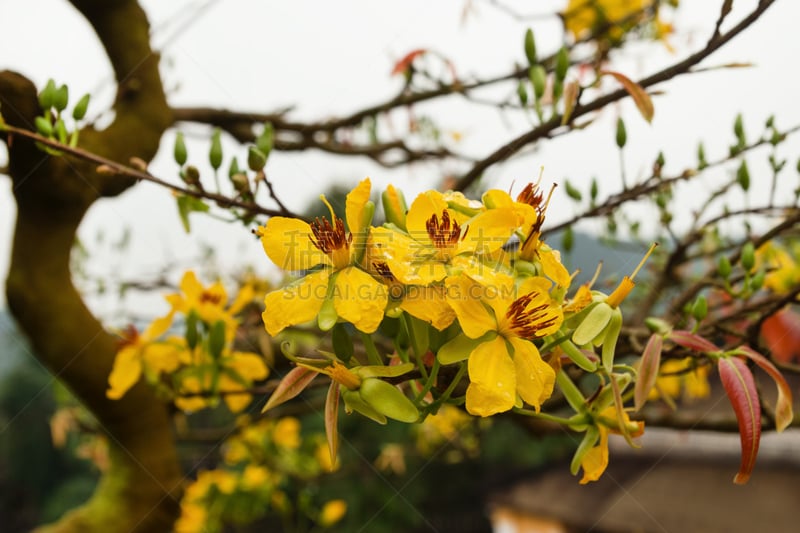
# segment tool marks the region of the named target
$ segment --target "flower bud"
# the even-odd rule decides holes
[[[620,117],[617,122],[616,131],[616,142],[617,146],[621,149],[625,146],[627,138],[626,130],[624,122],[622,118]]]
[[[34,120],[37,131],[44,137],[52,137],[53,133],[53,127],[50,121],[45,118],[41,116],[36,116]]]
[[[87,93],[81,97],[73,109],[72,113],[73,119],[78,120],[83,119],[88,109],[88,105],[90,100],[90,94]]]
[[[559,51],[556,58],[555,75],[557,80],[562,81],[565,79],[568,69],[570,65],[569,60],[569,53],[566,47],[562,47]]]
[[[736,178],[737,182],[745,192],[749,190],[750,184],[750,177],[748,168],[745,160],[742,160],[741,164],[737,171]]]
[[[546,70],[540,65],[535,65],[530,67],[529,72],[529,77],[533,86],[535,98],[537,101],[544,95],[546,84]]]
[[[717,270],[719,274],[723,279],[727,279],[730,275],[732,271],[732,266],[728,257],[723,254],[718,261]]]
[[[67,108],[69,96],[68,89],[67,85],[62,85],[54,91],[53,96],[53,106],[60,112]]]
[[[38,98],[41,109],[45,111],[49,110],[53,105],[54,98],[56,89],[55,83],[53,79],[49,79],[46,84],[44,88],[39,94]]]
[[[200,177],[199,170],[195,166],[189,165],[180,173],[180,176],[187,185],[200,187]]]
[[[743,268],[748,272],[752,270],[755,264],[755,251],[754,246],[752,242],[748,242],[743,245],[741,252],[740,262]]]
[[[187,162],[188,154],[183,133],[179,131],[176,134],[173,153],[175,161],[180,166],[182,166]]]
[[[211,140],[211,144],[209,152],[209,161],[211,166],[215,171],[219,169],[222,163],[223,153],[221,142],[221,132],[219,128],[215,128],[212,134]]]
[[[705,297],[701,295],[697,298],[692,307],[692,315],[696,321],[700,322],[707,316],[708,310],[708,306],[707,301]]]
[[[517,87],[517,93],[521,106],[526,106],[528,101],[528,95],[525,82],[522,80],[520,80]]]
[[[524,45],[524,49],[527,60],[528,58],[529,65],[534,65],[537,61],[537,56],[535,40],[534,35],[532,29],[528,28],[525,35]]]
[[[381,198],[386,219],[386,221],[393,224],[404,231],[406,230],[406,219],[407,205],[402,191],[397,190],[390,184],[382,194]]]
[[[269,122],[264,123],[264,129],[257,139],[255,140],[255,144],[259,151],[264,155],[265,159],[269,157],[274,143],[274,130],[273,125]]]
[[[255,146],[250,146],[248,150],[248,167],[253,171],[259,171],[263,169],[267,161],[267,157],[265,153]]]

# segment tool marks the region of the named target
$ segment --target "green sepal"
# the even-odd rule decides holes
[[[462,333],[453,339],[441,346],[437,354],[437,358],[442,365],[454,364],[466,360],[474,350],[481,344],[494,338],[492,335],[488,334],[476,339],[471,339]]]
[[[403,422],[410,423],[416,422],[419,418],[419,411],[410,399],[403,394],[397,387],[377,378],[370,378],[363,381],[359,390],[360,398],[381,414],[389,418]]]
[[[372,420],[380,424],[386,424],[387,420],[385,416],[377,411],[360,397],[358,390],[350,390],[344,387],[340,387],[341,392],[341,396],[344,401],[345,409],[348,414],[355,411]]]
[[[414,364],[409,362],[397,365],[387,366],[382,366],[372,365],[352,368],[353,373],[357,375],[364,380],[372,378],[393,378],[401,376],[408,373],[416,368]]]
[[[614,310],[606,302],[601,302],[593,307],[589,313],[585,316],[573,333],[572,338],[573,342],[579,346],[585,345],[591,342],[601,334],[611,319]]]
[[[321,307],[317,317],[318,327],[323,331],[329,331],[334,327],[338,320],[338,315],[335,309],[334,302],[335,283],[338,271],[329,277],[328,291],[325,299]]]
[[[599,429],[595,426],[590,426],[587,429],[585,434],[574,455],[570,464],[570,471],[572,475],[576,475],[580,469],[583,458],[597,443],[600,437]]]

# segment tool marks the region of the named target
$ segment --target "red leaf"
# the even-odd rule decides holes
[[[428,49],[415,49],[404,56],[395,64],[391,72],[391,75],[395,75],[404,73],[408,70],[415,59],[428,52]]]
[[[720,351],[719,347],[702,337],[689,331],[683,330],[673,330],[668,334],[667,339],[685,348],[701,353],[714,353]]]
[[[789,308],[784,308],[762,322],[761,333],[765,342],[775,360],[784,363],[800,360],[800,316]]]
[[[765,357],[748,346],[742,346],[738,351],[753,361],[771,377],[777,386],[778,391],[778,395],[775,408],[775,420],[776,430],[779,432],[783,431],[793,420],[793,402],[791,389],[783,376],[777,368]]]
[[[334,381],[332,381],[327,394],[325,406],[324,422],[331,460],[331,468],[335,468],[338,450],[338,423],[339,401],[339,384]]]
[[[599,75],[610,75],[616,79],[631,96],[640,112],[647,122],[651,122],[654,114],[654,106],[649,94],[638,84],[619,72],[611,71],[600,71]]]
[[[262,413],[295,397],[305,389],[318,374],[318,373],[307,368],[298,366],[286,374],[266,403],[262,411]]]
[[[657,333],[653,333],[649,339],[642,356],[634,392],[634,407],[637,412],[644,405],[650,392],[655,385],[659,369],[663,343],[663,336]]]
[[[745,484],[748,480],[754,467],[760,441],[761,429],[761,414],[759,401],[754,379],[748,367],[742,359],[735,357],[724,357],[719,360],[718,369],[723,386],[734,409],[738,421],[742,454],[740,469],[734,478],[734,484]]]

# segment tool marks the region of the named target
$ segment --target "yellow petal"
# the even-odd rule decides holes
[[[464,275],[460,275],[446,279],[446,299],[454,311],[465,335],[471,338],[479,338],[488,331],[497,329],[497,323],[493,314],[481,301],[486,294],[486,288]]]
[[[377,329],[383,318],[384,311],[388,302],[388,294],[387,287],[365,272],[355,267],[348,267],[339,272],[335,282],[334,299],[334,307],[338,316],[351,323],[359,330],[366,333],[372,333]]]
[[[175,313],[173,309],[168,315],[154,320],[142,334],[141,336],[143,340],[149,341],[154,340],[161,336],[169,329],[172,324]]]
[[[494,209],[483,212],[468,221],[466,232],[458,244],[457,253],[468,253],[485,254],[493,252],[501,248],[509,239],[517,227],[517,218],[513,210],[509,208]]]
[[[184,395],[176,397],[174,401],[175,405],[181,410],[187,412],[193,412],[201,410],[207,406],[207,399],[201,396],[195,394],[202,392],[203,388],[199,380],[196,376],[190,375],[183,378],[179,386],[179,394]]]
[[[230,357],[226,359],[225,366],[233,370],[240,376],[250,381],[255,381],[265,379],[268,375],[269,371],[264,360],[259,354],[248,352],[233,351]]]
[[[381,261],[386,263],[394,277],[402,283],[410,285],[427,285],[444,279],[447,274],[444,264],[435,260],[436,250],[427,244],[416,240],[405,234],[385,228],[373,228],[371,234],[371,246],[367,249],[370,254],[368,261]]]
[[[203,290],[202,285],[197,278],[195,273],[192,270],[185,272],[179,285],[181,292],[188,300],[198,300]]]
[[[105,395],[110,399],[119,399],[132,387],[136,384],[140,377],[142,372],[142,365],[139,351],[140,347],[134,346],[128,346],[122,348],[116,355],[112,369],[108,379],[109,387]]]
[[[513,359],[516,373],[517,385],[517,391],[524,401],[533,407],[538,411],[542,403],[552,395],[555,382],[555,373],[552,367],[543,361],[536,346],[530,341],[518,338],[508,338],[514,349]]]
[[[429,190],[417,196],[409,209],[406,220],[407,231],[412,238],[424,242],[429,242],[430,238],[427,229],[427,222],[434,214],[441,219],[443,211],[447,209],[447,204],[442,194],[437,191]]]
[[[158,374],[164,372],[168,373],[174,371],[180,366],[181,352],[185,351],[184,347],[176,345],[172,343],[153,343],[142,348],[142,361],[148,372]]]
[[[463,254],[455,257],[450,261],[451,271],[462,272],[480,284],[486,287],[497,287],[497,294],[505,294],[509,301],[513,300],[513,292],[514,281],[508,261],[509,257],[501,250],[493,254],[477,256],[470,254]]]
[[[242,308],[253,300],[255,293],[253,286],[248,283],[241,287],[234,301],[228,310],[228,313],[234,315],[238,313]]]
[[[271,335],[276,335],[286,327],[308,322],[317,316],[327,293],[328,281],[330,270],[326,269],[309,274],[295,283],[284,288],[267,294],[265,298],[265,309],[262,316],[267,332]]]
[[[468,362],[468,369],[470,380],[466,396],[466,410],[471,414],[483,417],[510,410],[514,406],[516,397],[516,381],[514,364],[508,353],[504,339],[500,336],[492,340],[479,345],[470,355]]]
[[[257,230],[266,254],[277,266],[287,271],[296,271],[308,269],[320,264],[329,264],[329,258],[314,245],[310,238],[312,232],[309,224],[299,219],[280,217],[274,217],[269,219],[266,225]]]
[[[561,262],[560,253],[556,250],[550,249],[548,246],[544,245],[539,249],[538,253],[544,275],[556,283],[560,287],[569,287],[571,280],[569,273],[566,268]]]
[[[357,235],[368,228],[363,227],[362,219],[365,205],[370,198],[371,184],[370,179],[366,178],[360,182],[357,187],[347,194],[345,212],[348,229],[352,235]]]
[[[584,473],[583,477],[580,481],[580,484],[586,484],[593,481],[597,481],[604,472],[608,465],[609,456],[608,445],[608,430],[604,427],[600,425],[600,443],[588,451],[584,456],[581,463]]]
[[[438,330],[443,330],[451,324],[455,318],[455,313],[446,300],[444,287],[440,286],[431,286],[427,287],[415,286],[407,286],[405,296],[400,306],[400,308],[415,317],[430,323]]]

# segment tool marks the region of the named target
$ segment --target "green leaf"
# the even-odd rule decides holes
[[[203,201],[201,199],[186,195],[179,195],[176,199],[179,213],[184,229],[188,234],[190,231],[189,214],[192,212],[205,212],[209,211],[209,206]]]

